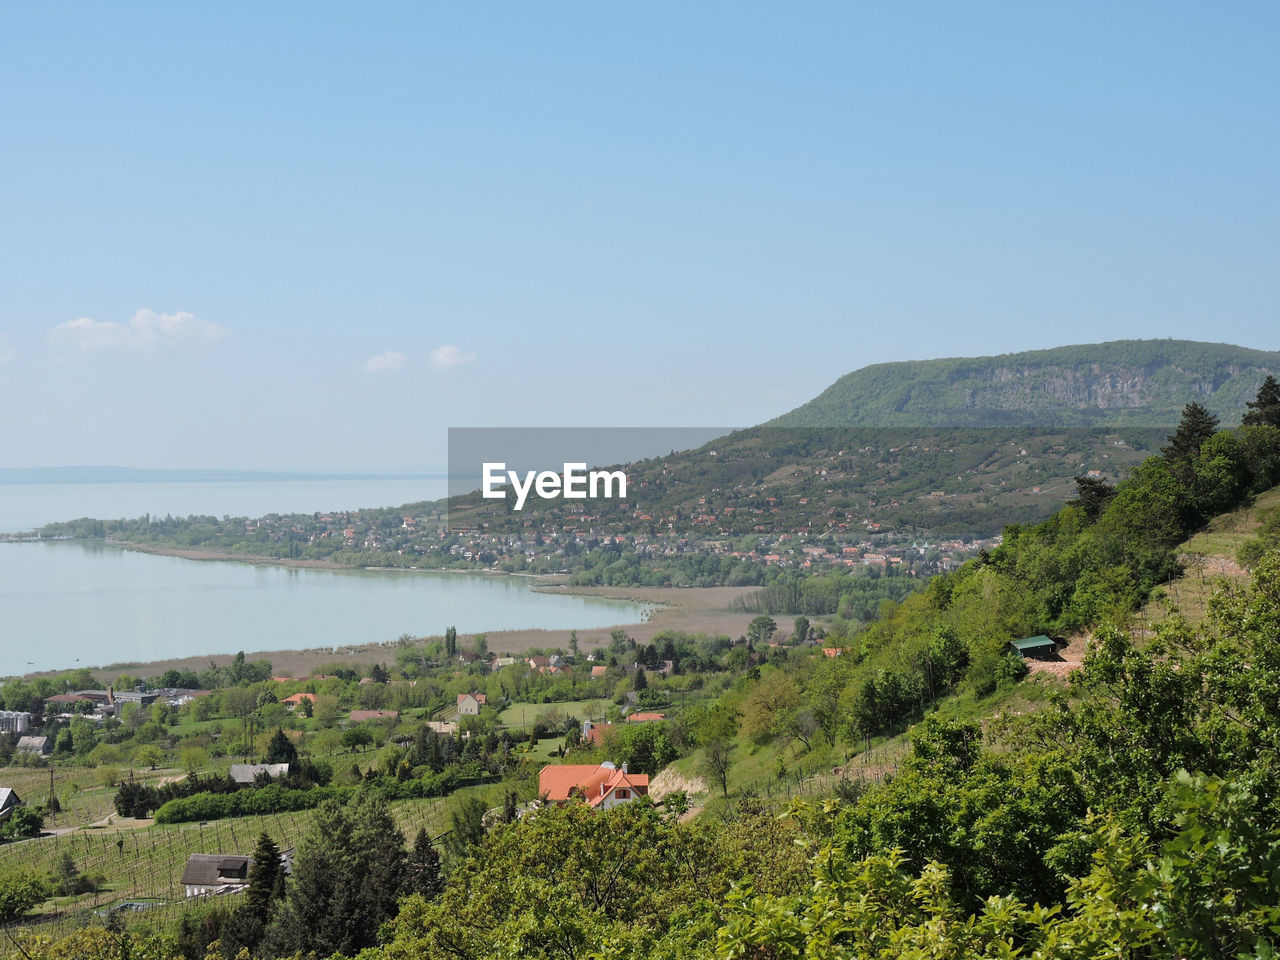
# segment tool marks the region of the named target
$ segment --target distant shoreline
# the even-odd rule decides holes
[[[565,579],[559,575],[520,574],[480,569],[439,568],[426,566],[410,567],[400,567],[380,565],[364,566],[341,563],[327,559],[281,558],[256,554],[244,554],[198,548],[178,548],[113,539],[107,539],[100,542],[123,549],[158,556],[164,556],[197,561],[223,561],[244,563],[257,566],[274,566],[345,571],[466,574],[473,575],[529,576],[546,581],[548,585],[557,585]]]

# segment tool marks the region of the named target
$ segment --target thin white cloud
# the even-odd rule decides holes
[[[126,323],[99,321],[89,317],[81,317],[58,325],[50,332],[50,341],[55,345],[76,347],[81,352],[133,351],[138,352],[149,352],[186,343],[213,343],[226,336],[227,330],[214,322],[200,320],[188,312],[160,313],[145,308],[140,310]]]
[[[12,362],[16,357],[15,351],[11,348],[0,346],[0,364],[4,364]]]
[[[430,360],[433,367],[438,370],[443,370],[464,365],[475,361],[478,354],[474,351],[465,352],[453,345],[443,345],[432,351]]]
[[[370,374],[397,371],[403,369],[407,361],[406,356],[402,353],[391,351],[387,351],[381,354],[369,358],[363,365],[364,372]]]

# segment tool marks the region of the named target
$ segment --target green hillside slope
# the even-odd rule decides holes
[[[1265,376],[1280,372],[1280,352],[1261,351],[1231,345],[1173,340],[1128,340],[975,358],[957,358],[877,364],[847,374],[810,402],[772,421],[775,426],[945,426],[984,427],[1053,425],[1066,426],[1112,425],[1166,426],[1177,422],[1186,403],[1199,401],[1228,424],[1238,423],[1247,401],[1253,399]]]

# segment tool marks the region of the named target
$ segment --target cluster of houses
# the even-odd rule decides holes
[[[760,549],[732,553],[744,561],[765,565],[808,566],[818,563],[889,566],[922,561],[924,551],[887,529],[866,510],[819,510],[808,494],[799,490],[771,493],[744,482],[724,491],[716,490],[684,506],[658,509],[630,500],[589,508],[582,503],[522,519],[517,525],[494,521],[440,526],[437,517],[363,515],[358,512],[329,513],[313,518],[269,517],[248,521],[246,534],[276,541],[304,539],[311,544],[425,557],[436,554],[461,562],[494,566],[512,562],[544,564],[576,552],[604,547],[623,548],[645,558],[671,557],[693,552],[726,552],[728,540],[753,533],[760,535]],[[829,483],[851,470],[852,459],[838,462],[801,469],[815,484]],[[639,483],[636,499],[662,498],[666,484],[677,480],[662,475]],[[953,560],[989,545],[977,542],[950,541],[936,545]],[[902,506],[898,500],[888,499],[886,507]],[[942,491],[933,492],[934,500],[949,496]],[[876,458],[876,451],[858,451]]]
[[[158,701],[171,706],[182,706],[197,698],[210,695],[211,691],[180,688],[165,688],[153,690],[142,690],[118,691],[109,685],[105,690],[82,690],[55,695],[45,699],[46,715],[69,717],[86,709],[96,717],[118,716],[121,707],[126,704],[134,704],[141,708],[148,708]]]

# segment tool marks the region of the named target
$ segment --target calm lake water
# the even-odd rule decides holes
[[[357,643],[393,641],[402,634],[439,634],[451,624],[463,633],[524,628],[585,630],[641,620],[644,607],[629,602],[533,593],[528,578],[399,571],[332,571],[189,560],[140,554],[100,543],[61,542],[0,543],[0,677],[38,670],[233,652],[340,646]],[[190,484],[69,484],[28,494],[20,506],[8,496],[18,485],[0,486],[0,530],[21,530],[54,520],[85,516],[133,516],[145,513],[258,515],[268,511],[293,512],[393,505],[439,494],[404,495],[409,482],[381,480]]]

